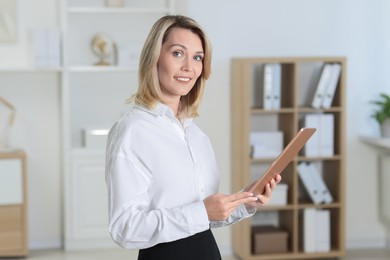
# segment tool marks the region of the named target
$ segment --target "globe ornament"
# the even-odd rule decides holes
[[[94,65],[101,66],[106,66],[111,65],[108,60],[114,53],[115,49],[115,44],[113,40],[107,35],[102,33],[98,33],[93,36],[93,37],[91,41],[91,46],[93,53],[99,57],[99,61],[94,64]]]

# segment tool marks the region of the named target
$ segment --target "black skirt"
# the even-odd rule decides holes
[[[213,235],[210,229],[205,231],[186,238],[166,243],[161,243],[154,246],[146,249],[142,249],[139,251],[138,260],[221,260],[221,256],[217,245]]]

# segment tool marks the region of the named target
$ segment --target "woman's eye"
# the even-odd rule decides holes
[[[203,60],[203,56],[199,55],[198,55],[193,58],[197,61],[202,61]]]
[[[182,53],[178,51],[174,51],[173,54],[174,57],[182,57]]]

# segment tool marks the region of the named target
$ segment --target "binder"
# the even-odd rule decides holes
[[[316,229],[317,227],[316,234],[316,252],[326,252],[330,251],[330,211],[328,210],[316,210]]]
[[[312,208],[307,208],[303,210],[303,248],[304,252],[309,253],[316,252],[317,237],[316,228],[317,224],[316,217],[316,209]]]
[[[317,129],[317,131],[312,137],[305,145],[303,150],[303,154],[308,157],[319,157],[320,155],[320,143],[321,139],[320,132],[322,131],[320,121],[320,117],[316,114],[306,114],[304,118],[304,122],[303,123],[305,127],[312,127]]]
[[[61,65],[60,56],[60,33],[59,29],[55,28],[50,28],[46,30],[47,52],[48,65],[52,67],[58,67]]]
[[[280,109],[281,107],[281,64],[277,63],[271,65],[273,65],[273,93],[272,108],[275,109]]]
[[[333,198],[328,188],[318,170],[313,163],[307,163],[307,167],[310,174],[313,177],[315,184],[317,191],[318,189],[319,197],[321,197],[321,202],[326,203],[331,203],[333,202]]]
[[[252,152],[251,157],[255,159],[266,158],[276,158],[280,154],[283,149],[283,132],[279,131],[266,131],[262,132],[250,132],[250,143],[252,147]]]
[[[332,114],[319,114],[319,127],[318,125],[320,131],[318,132],[319,138],[319,152],[320,156],[329,156],[329,157],[334,155],[334,115]]]
[[[47,49],[46,40],[46,30],[43,28],[35,28],[31,30],[32,50],[33,60],[33,64],[38,67],[43,67],[47,66],[47,62],[46,47]]]
[[[272,64],[265,64],[264,67],[264,71],[263,90],[263,109],[266,110],[271,110],[273,105],[272,106],[273,101],[273,97],[274,71],[273,73],[274,68]]]
[[[322,107],[325,108],[330,108],[334,97],[335,91],[337,87],[338,82],[341,70],[341,65],[337,63],[331,65],[331,73],[330,77],[329,82],[325,90],[322,103]]]
[[[326,89],[329,84],[330,78],[331,77],[332,65],[328,63],[324,65],[320,78],[317,85],[316,91],[311,104],[313,108],[317,108],[317,109],[321,108],[321,107],[323,103],[323,99]]]
[[[302,162],[298,164],[298,174],[303,184],[311,199],[314,204],[318,205],[322,203],[323,201],[323,196],[321,192],[320,191],[319,186],[313,174],[310,170],[308,166],[305,162]]]
[[[333,156],[334,154],[334,114],[325,114],[319,113],[317,114],[307,114],[305,115],[303,123],[305,127],[312,127],[317,129],[317,133],[308,141],[303,150],[303,154],[308,157]]]

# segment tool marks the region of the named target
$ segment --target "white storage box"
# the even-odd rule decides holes
[[[272,206],[276,206],[287,205],[288,187],[288,185],[284,183],[278,183],[272,193],[271,198],[268,204],[268,205]]]

